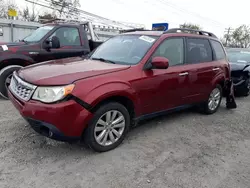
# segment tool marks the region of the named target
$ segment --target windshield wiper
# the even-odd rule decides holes
[[[117,64],[113,61],[102,58],[90,58],[93,60],[97,60],[108,63]]]

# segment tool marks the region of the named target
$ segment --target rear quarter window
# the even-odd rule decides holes
[[[222,46],[220,42],[212,40],[211,39],[211,43],[213,50],[214,48],[215,58],[217,60],[221,60],[226,59],[226,56],[225,51],[224,51]]]

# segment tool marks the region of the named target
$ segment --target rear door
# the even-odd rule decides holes
[[[186,61],[186,66],[188,67],[189,71],[189,88],[190,86],[188,97],[183,99],[185,101],[189,103],[195,103],[207,99],[207,95],[211,92],[212,88],[212,84],[211,83],[213,79],[214,75],[214,66],[212,49],[210,43],[208,39],[204,38],[187,37],[186,40],[186,52],[187,56]]]
[[[53,36],[57,36],[59,38],[60,44],[60,48],[58,49],[53,49],[53,48],[49,51],[46,50],[42,48],[42,52],[40,54],[40,58],[38,58],[42,61],[45,61],[55,59],[60,59],[70,57],[80,56],[84,54],[80,35],[79,30],[77,27],[71,26],[73,27],[65,26],[66,27],[63,26],[54,31],[55,32],[48,37],[50,40]]]
[[[226,55],[225,51],[221,43],[215,40],[212,40],[211,38],[210,42],[213,49],[214,55],[213,60],[214,58],[213,67],[213,76],[214,78],[220,75],[226,75],[224,76],[228,79],[230,74],[229,70],[229,66]]]

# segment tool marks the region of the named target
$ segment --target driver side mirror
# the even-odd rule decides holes
[[[60,48],[60,41],[58,37],[54,36],[52,38],[52,48]]]
[[[167,58],[163,57],[156,57],[152,58],[150,65],[149,63],[146,69],[167,69],[169,66],[169,60]]]
[[[49,39],[45,40],[44,47],[45,49],[50,50],[51,48],[55,49],[60,48],[60,42],[58,37],[54,36],[53,35],[52,39]]]

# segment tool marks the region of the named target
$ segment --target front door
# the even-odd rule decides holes
[[[174,37],[172,38],[168,38],[163,41],[156,50],[151,57],[166,57],[169,61],[169,69],[155,69],[143,71],[142,79],[143,81],[141,87],[142,88],[139,94],[141,102],[143,106],[143,114],[149,114],[154,112],[161,111],[173,108],[181,105],[180,98],[187,92],[183,88],[188,88],[188,80],[186,76],[181,74],[187,71],[183,69],[184,51],[184,39],[179,37]]]
[[[60,48],[56,49],[53,49],[53,48],[49,51],[46,50],[42,48],[41,52],[39,55],[39,60],[41,61],[45,61],[55,59],[60,59],[70,57],[80,56],[83,55],[83,50],[82,43],[81,43],[79,31],[77,27],[60,27],[49,37],[50,39],[54,36],[56,36],[59,38],[60,44]]]

